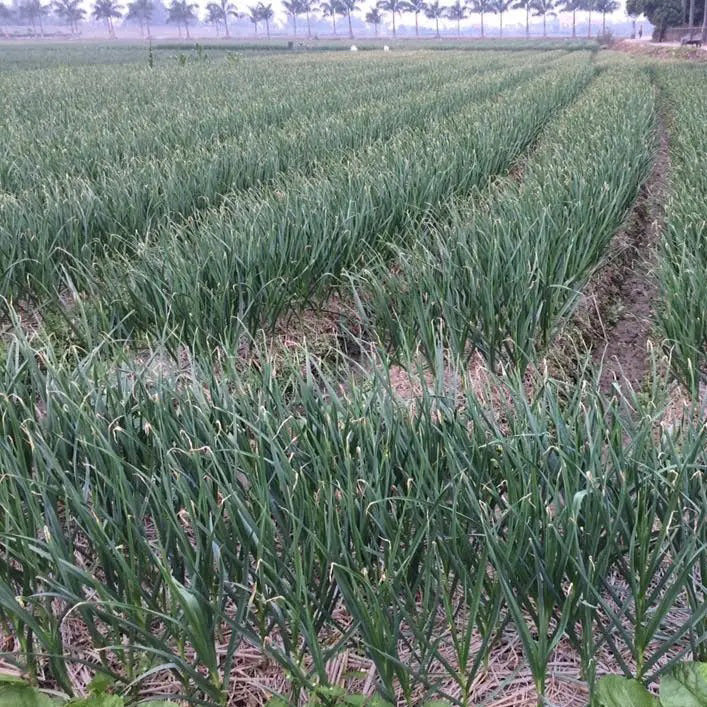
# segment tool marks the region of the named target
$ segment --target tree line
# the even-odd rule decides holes
[[[485,15],[498,15],[499,34],[503,37],[503,19],[506,12],[512,9],[525,10],[525,34],[529,37],[531,16],[542,18],[543,36],[547,34],[547,18],[555,16],[561,11],[572,15],[572,36],[576,37],[577,12],[587,13],[589,38],[592,34],[592,14],[601,15],[601,32],[606,35],[606,16],[619,8],[619,0],[455,0],[451,5],[444,5],[438,0],[378,0],[377,4],[363,15],[365,22],[372,26],[376,35],[386,16],[391,19],[393,36],[397,36],[397,24],[402,15],[414,15],[416,37],[420,34],[419,20],[421,15],[435,22],[435,36],[440,37],[439,19],[448,19],[456,22],[457,35],[461,37],[461,22],[472,14],[480,15],[480,36],[485,37]],[[167,7],[167,21],[177,26],[180,35],[190,39],[190,26],[201,20],[212,25],[227,38],[231,36],[231,21],[237,18],[246,18],[253,24],[255,33],[264,25],[266,36],[270,38],[270,25],[275,13],[271,3],[260,2],[241,11],[229,0],[218,0],[207,5],[203,16],[199,18],[197,5],[185,0],[172,0]],[[86,19],[86,11],[81,5],[81,0],[55,0],[49,3],[42,0],[22,0],[15,10],[0,3],[0,22],[28,22],[35,34],[44,35],[43,19],[52,13],[66,23],[72,34],[78,32],[79,23]],[[331,21],[333,34],[337,35],[337,19],[347,22],[348,36],[354,38],[352,18],[356,12],[362,11],[360,0],[282,0],[282,6],[292,23],[294,36],[298,37],[298,21],[305,20],[307,38],[312,36],[311,20],[318,15]],[[90,13],[93,19],[104,22],[109,37],[115,37],[115,20],[125,19],[138,22],[143,37],[149,37],[155,6],[152,0],[134,0],[124,7],[116,0],[95,0]]]

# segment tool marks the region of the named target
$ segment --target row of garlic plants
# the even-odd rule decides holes
[[[312,172],[291,173],[264,186],[225,199],[219,208],[209,209],[191,222],[159,232],[134,256],[106,258],[96,272],[97,316],[105,318],[99,329],[122,321],[121,335],[137,331],[156,336],[166,329],[175,332],[178,339],[232,347],[263,327],[270,332],[285,312],[325,299],[344,269],[361,268],[379,253],[387,260],[419,237],[420,224],[429,218],[445,219],[450,198],[484,187],[492,177],[506,172],[530,147],[552,115],[575,99],[595,73],[586,56],[571,55],[531,78],[464,106],[427,124],[426,130],[408,130]]]
[[[479,350],[492,368],[503,362],[523,369],[543,352],[571,313],[585,283],[608,254],[608,244],[625,217],[651,165],[655,152],[655,93],[648,75],[636,67],[607,68],[572,107],[549,125],[538,148],[522,166],[519,176],[501,180],[482,198],[464,200],[454,208],[449,223],[428,225],[424,235],[399,255],[395,268],[384,262],[351,278],[361,295],[362,313],[389,348],[418,346],[431,361],[441,343],[459,357]]]
[[[665,120],[669,135],[669,163],[667,167],[668,195],[665,207],[665,219],[659,256],[658,276],[661,288],[660,305],[658,309],[659,324],[667,346],[672,352],[672,362],[683,383],[695,394],[707,381],[707,198],[707,137],[701,128],[707,108],[707,90],[703,87],[707,73],[703,66],[674,65],[655,67],[656,79],[665,97]]]

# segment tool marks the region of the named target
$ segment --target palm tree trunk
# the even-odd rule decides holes
[[[481,38],[484,38],[485,35],[484,30],[484,13],[482,12],[480,13],[481,21]]]
[[[187,21],[184,22],[185,28],[185,32],[187,40],[188,39],[190,39],[190,35],[188,23]]]
[[[307,26],[307,34],[308,38],[311,38],[311,34],[310,15],[309,6],[307,6],[306,16]]]
[[[419,37],[419,27],[418,22],[419,18],[419,14],[417,11],[415,14],[415,31],[416,37]]]
[[[526,3],[526,39],[529,38],[529,24],[530,8],[529,3],[530,2]]]
[[[436,37],[439,38],[440,38],[439,24],[439,18],[435,18],[436,20]]]
[[[347,10],[347,15],[349,31],[349,37],[352,38],[354,37],[352,27],[351,14],[350,9],[348,12]]]
[[[395,13],[393,10],[392,15],[392,20],[393,36],[395,39],[396,35],[396,30],[395,17]]]
[[[293,19],[294,35],[295,39],[297,36],[297,24],[296,15],[293,15]]]
[[[591,6],[588,12],[588,31],[587,38],[591,38]]]
[[[460,24],[460,20],[461,19],[457,18],[457,36],[460,37],[461,35]]]
[[[226,38],[230,38],[230,34],[227,16],[228,16],[228,12],[224,12],[224,26],[225,36]]]
[[[544,38],[547,36],[546,29],[546,14],[543,14],[543,36]]]
[[[503,36],[503,12],[499,12],[499,18],[500,38],[504,37]]]
[[[576,10],[573,10],[572,17],[572,39],[576,38]]]
[[[694,26],[695,4],[695,0],[690,0],[689,11],[689,27],[692,29]]]
[[[270,19],[266,17],[265,19],[266,23],[266,35],[268,40],[270,39],[269,20]]]
[[[335,14],[332,14],[333,32],[334,35],[338,34],[336,32]]]
[[[43,23],[42,20],[41,12],[40,12],[38,17],[40,32],[40,36],[43,37],[44,37]]]
[[[707,2],[705,2],[703,13],[702,35],[702,39],[703,43],[707,44]]]
[[[606,12],[602,13],[602,35],[605,36],[606,34]]]

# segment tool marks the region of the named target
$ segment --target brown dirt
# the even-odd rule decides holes
[[[661,60],[683,60],[701,62],[707,62],[707,48],[687,47],[671,44],[656,44],[648,42],[639,42],[627,40],[622,40],[612,45],[612,49],[636,55],[644,56]]]

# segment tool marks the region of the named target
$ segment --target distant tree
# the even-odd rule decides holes
[[[369,24],[373,25],[374,29],[375,36],[378,36],[378,29],[383,20],[381,12],[376,6],[365,15],[365,21]]]
[[[557,6],[564,12],[568,12],[572,14],[572,37],[576,38],[576,12],[583,9],[583,0],[562,0],[561,5]]]
[[[532,4],[533,14],[536,16],[541,16],[543,20],[543,37],[547,37],[546,22],[547,15],[555,16],[555,0],[533,0]]]
[[[498,13],[499,17],[499,23],[500,37],[503,37],[503,14],[507,11],[512,7],[513,0],[492,0],[492,8],[494,12]]]
[[[128,11],[126,19],[130,20],[137,19],[140,26],[141,36],[150,38],[150,24],[154,9],[152,0],[135,0],[128,5]]]
[[[307,34],[308,38],[312,38],[311,29],[310,18],[312,13],[316,10],[317,4],[316,0],[300,0],[301,12],[305,13],[306,17],[307,25]]]
[[[580,0],[581,5],[581,9],[585,10],[589,14],[587,19],[588,23],[587,38],[591,38],[591,26],[592,12],[596,6],[596,0]]]
[[[494,12],[492,0],[471,0],[470,4],[471,6],[471,11],[480,15],[481,33],[482,39],[485,35],[484,22],[484,14],[490,12]]]
[[[404,0],[403,4],[404,6],[404,12],[414,13],[415,19],[415,33],[416,37],[419,37],[419,15],[425,11],[426,7],[426,2],[423,0]]]
[[[13,14],[10,8],[6,7],[3,3],[0,3],[0,36],[8,36],[7,32],[4,28],[4,24],[9,22],[13,19]]]
[[[207,6],[207,21],[216,25],[218,33],[218,27],[221,22],[224,26],[224,33],[226,38],[230,38],[229,17],[238,17],[237,7],[228,0],[218,0],[218,2],[210,2]]]
[[[392,29],[393,37],[396,37],[396,14],[399,14],[403,12],[405,7],[405,0],[378,0],[377,5],[378,8],[385,12],[390,12],[392,17]]]
[[[217,37],[220,36],[220,28],[222,20],[222,16],[219,8],[215,3],[210,3],[206,8],[206,13],[204,19],[204,23],[213,25],[215,28]]]
[[[526,13],[525,34],[527,39],[529,36],[530,12],[532,8],[532,0],[517,0],[512,6],[513,9],[524,9]]]
[[[292,18],[293,22],[293,27],[294,37],[297,37],[297,17],[300,13],[302,11],[301,8],[300,0],[283,0],[283,6],[287,14]]]
[[[261,1],[257,6],[257,10],[261,20],[265,21],[266,27],[266,36],[269,41],[270,38],[270,20],[274,17],[274,12],[271,4],[265,4]]]
[[[262,18],[261,18],[258,6],[250,6],[248,9],[248,13],[246,13],[246,16],[251,22],[254,26],[254,33],[257,37],[258,33],[258,25]]]
[[[339,4],[340,8],[339,12],[347,17],[349,32],[349,37],[352,38],[354,37],[352,24],[352,13],[356,10],[360,0],[339,0]]]
[[[85,10],[80,7],[80,0],[55,0],[54,5],[55,14],[66,22],[72,34],[78,33],[78,23],[85,17]]]
[[[439,0],[435,0],[434,2],[427,3],[425,11],[425,16],[429,19],[434,19],[436,27],[436,37],[440,38],[439,19],[445,15],[446,10],[447,9],[440,5]]]
[[[680,26],[684,21],[684,12],[681,6],[680,0],[627,0],[626,6],[627,14],[634,15],[644,14],[652,25],[657,29],[658,33],[659,41],[663,41],[667,27],[676,26]]]
[[[105,22],[109,37],[115,38],[115,32],[113,20],[121,17],[121,9],[116,0],[96,0],[92,14],[96,20]]]
[[[190,40],[189,24],[197,19],[195,12],[197,5],[188,3],[187,0],[172,0],[171,5],[167,8],[168,12],[167,21],[177,23],[180,39],[181,37],[181,29],[184,25],[186,38]]]
[[[336,27],[336,18],[337,14],[343,14],[341,4],[339,0],[330,0],[321,3],[320,8],[324,17],[331,17],[332,21],[333,33],[335,35],[337,34]]]
[[[602,35],[606,35],[606,15],[615,12],[619,8],[620,4],[617,0],[597,0],[595,6],[597,11],[602,14]]]
[[[25,0],[19,7],[20,17],[24,18],[30,21],[34,32],[36,32],[37,25],[39,25],[40,36],[44,36],[43,22],[43,18],[49,14],[51,6],[42,4],[41,0]]]
[[[446,16],[450,19],[456,21],[457,27],[457,37],[461,36],[461,21],[467,18],[467,10],[466,6],[462,4],[461,0],[456,0],[453,4],[447,7]]]

